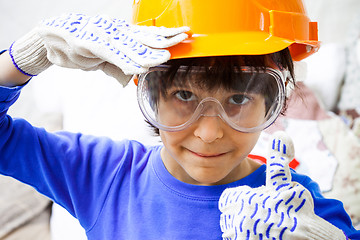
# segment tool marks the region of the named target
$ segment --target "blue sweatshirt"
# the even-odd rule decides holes
[[[41,128],[34,127],[22,119],[13,119],[7,115],[7,110],[17,99],[22,87],[7,88],[0,86],[0,174],[11,176],[33,187],[63,207],[78,219],[90,240],[149,239],[178,239],[221,240],[221,232],[219,224],[220,214],[218,207],[218,200],[224,188],[246,185],[256,188],[265,184],[266,166],[264,165],[248,176],[231,184],[215,186],[200,186],[183,183],[172,176],[166,169],[160,157],[160,151],[163,146],[145,146],[138,142],[126,140],[117,142],[105,137],[97,137],[66,132],[50,133]],[[307,177],[293,172],[293,180],[299,182],[310,191],[314,199],[315,213],[341,229],[352,239],[360,239],[360,232],[353,228],[349,217],[346,213],[340,201],[323,198],[317,184]]]

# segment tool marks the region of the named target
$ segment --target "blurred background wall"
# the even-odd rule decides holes
[[[116,17],[129,18],[131,13],[131,5],[133,0],[97,0],[99,1],[91,0],[63,0],[59,1],[53,0],[0,0],[0,7],[1,11],[0,18],[0,46],[6,48],[13,41],[21,36],[35,26],[36,23],[43,19],[60,15],[64,13],[71,12],[81,13],[93,15],[96,14],[107,14]]]

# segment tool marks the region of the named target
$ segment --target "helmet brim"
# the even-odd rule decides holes
[[[202,35],[193,34],[187,39],[177,45],[169,48],[171,55],[171,59],[176,59],[196,57],[222,56],[233,55],[262,55],[277,52],[289,47],[293,59],[297,61],[301,60],[316,51],[319,46],[319,42],[315,41],[313,43],[309,42],[305,42],[301,44],[282,38],[271,35],[265,32],[241,32],[237,33],[231,32],[233,33],[226,33]],[[308,47],[304,54],[304,50],[298,50],[303,47]]]

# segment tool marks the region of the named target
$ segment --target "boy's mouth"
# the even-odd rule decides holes
[[[207,153],[195,152],[191,150],[188,149],[191,153],[197,156],[205,158],[210,158],[219,157],[224,155],[227,153]]]

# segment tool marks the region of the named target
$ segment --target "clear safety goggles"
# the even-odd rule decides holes
[[[137,96],[139,105],[142,112],[145,117],[151,124],[164,131],[181,131],[188,127],[202,117],[219,117],[231,127],[238,131],[247,133],[260,131],[266,128],[274,122],[280,113],[283,107],[285,96],[285,83],[289,75],[287,71],[280,71],[276,69],[268,68],[260,70],[252,67],[242,67],[231,72],[232,83],[230,87],[208,87],[205,78],[209,76],[205,67],[190,67],[181,66],[175,71],[169,71],[169,66],[160,66],[150,69],[147,73],[141,74],[138,78],[138,85]],[[221,82],[228,76],[215,77],[215,82]]]

